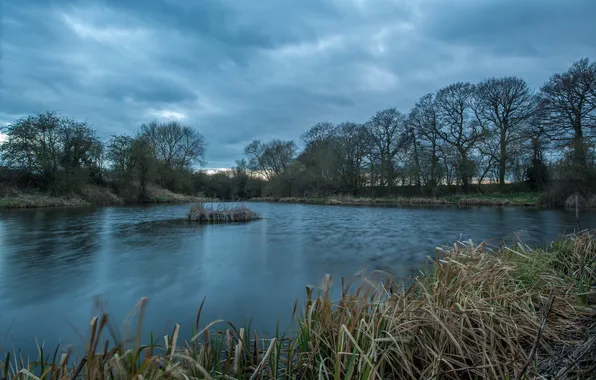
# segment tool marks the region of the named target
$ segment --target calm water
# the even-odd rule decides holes
[[[302,301],[305,285],[318,284],[327,272],[338,280],[343,276],[348,277],[363,269],[369,271],[380,269],[406,277],[421,268],[435,247],[464,239],[483,240],[492,238],[495,244],[513,240],[513,232],[519,232],[525,243],[532,244],[554,240],[559,233],[573,231],[575,221],[573,212],[508,208],[457,208],[453,207],[411,208],[338,207],[303,205],[253,203],[248,206],[264,215],[264,220],[236,225],[191,226],[171,220],[183,217],[188,206],[114,207],[84,209],[10,210],[0,211],[0,349],[10,349],[13,344],[29,352],[35,351],[35,338],[49,346],[58,343],[81,343],[75,329],[87,336],[88,322],[95,311],[94,297],[98,297],[117,322],[121,322],[140,297],[149,296],[148,315],[145,326],[160,336],[169,332],[175,322],[190,326],[203,297],[207,296],[202,321],[206,322],[221,318],[242,324],[252,318],[252,326],[266,333],[273,330],[278,319],[285,324],[289,319],[295,299]],[[582,228],[596,228],[596,213],[582,212]]]

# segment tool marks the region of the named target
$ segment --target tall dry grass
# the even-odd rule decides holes
[[[160,339],[150,336],[148,345],[141,342],[145,298],[138,304],[139,320],[135,338],[128,342],[111,344],[106,337],[112,329],[107,314],[93,319],[85,356],[70,367],[68,354],[59,349],[47,356],[40,347],[40,359],[30,362],[8,354],[0,364],[6,378],[38,378],[137,379],[501,379],[521,379],[550,378],[558,373],[560,378],[591,378],[596,360],[596,327],[592,337],[585,337],[585,323],[596,311],[587,304],[588,289],[596,282],[596,236],[588,232],[566,237],[542,249],[533,249],[520,245],[491,251],[485,244],[459,243],[447,249],[438,249],[435,254],[433,269],[420,275],[403,288],[397,280],[382,274],[346,283],[342,280],[340,300],[331,299],[329,278],[317,289],[309,287],[303,308],[293,305],[294,327],[272,337],[262,337],[255,332],[219,320],[200,328],[201,304],[191,340],[182,342],[179,335],[180,327],[176,325],[171,334]]]
[[[37,193],[23,193],[13,197],[0,198],[0,208],[40,208],[63,207],[83,207],[92,205],[89,202],[77,195],[59,196],[54,196]]]
[[[596,208],[596,195],[591,195],[585,197],[581,195],[571,195],[565,201],[564,207],[570,209],[574,209],[576,206],[576,202],[581,209],[592,209]],[[577,196],[577,200],[576,200],[576,196]]]
[[[187,219],[189,222],[210,223],[220,223],[243,222],[260,219],[259,215],[245,206],[240,206],[232,207],[228,205],[220,203],[216,204],[211,204],[199,203],[191,207],[191,208],[187,214]]]
[[[537,207],[537,201],[521,198],[501,199],[497,198],[477,197],[462,197],[457,203],[463,206],[508,206],[531,207]]]
[[[529,197],[513,196],[509,198],[492,197],[490,196],[484,197],[480,196],[476,197],[458,196],[445,198],[445,197],[434,198],[432,197],[384,197],[380,198],[364,197],[355,197],[348,195],[333,195],[323,198],[308,198],[292,197],[274,198],[268,197],[251,199],[251,201],[290,203],[323,204],[328,205],[449,205],[472,206],[513,206],[536,207],[537,204],[536,200]]]

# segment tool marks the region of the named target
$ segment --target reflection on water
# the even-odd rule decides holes
[[[265,219],[245,224],[203,226],[172,220],[183,218],[188,206],[113,207],[76,209],[10,210],[0,211],[0,348],[15,345],[34,353],[35,336],[50,346],[57,342],[80,343],[75,327],[86,333],[88,319],[93,315],[94,296],[101,297],[116,320],[120,321],[141,297],[149,296],[147,327],[157,334],[169,332],[173,322],[191,324],[203,297],[207,296],[202,320],[226,319],[241,324],[253,318],[253,327],[266,332],[274,329],[277,321],[288,322],[294,300],[302,298],[305,284],[318,284],[327,272],[337,279],[350,276],[363,269],[388,271],[401,277],[407,277],[420,269],[435,247],[463,239],[483,240],[492,238],[494,245],[513,240],[515,231],[528,245],[556,239],[559,233],[573,231],[574,214],[562,211],[509,208],[406,207],[402,208],[367,207],[341,207],[257,203],[248,205],[262,214]],[[596,214],[585,212],[581,225],[590,228],[596,225]]]

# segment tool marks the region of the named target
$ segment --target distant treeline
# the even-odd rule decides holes
[[[238,161],[236,167],[226,172],[209,175],[194,169],[203,163],[206,146],[203,136],[192,128],[173,122],[143,125],[135,136],[119,135],[103,144],[89,125],[52,113],[22,118],[6,127],[7,140],[0,146],[3,169],[3,181],[24,186],[35,186],[57,192],[70,190],[89,182],[111,184],[119,193],[142,201],[147,184],[154,183],[176,192],[232,199],[259,197],[313,197],[341,194],[376,196],[403,195],[437,196],[446,194],[491,191],[543,191],[545,203],[562,204],[570,194],[589,194],[596,186],[596,63],[583,59],[572,64],[566,72],[555,74],[538,90],[532,90],[523,79],[515,77],[490,78],[478,83],[458,82],[422,97],[407,114],[393,107],[379,111],[365,123],[344,122],[336,125],[328,122],[317,123],[302,135],[301,150],[294,141],[253,141],[244,148],[245,158]]]

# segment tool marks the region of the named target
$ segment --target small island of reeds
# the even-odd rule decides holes
[[[220,203],[216,205],[212,204],[199,203],[192,206],[187,215],[187,220],[190,222],[205,223],[225,223],[246,222],[261,219],[261,217],[255,212],[244,206],[231,206]]]

